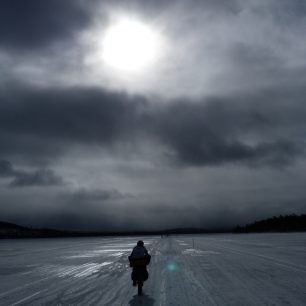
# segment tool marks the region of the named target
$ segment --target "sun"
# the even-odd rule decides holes
[[[152,66],[157,58],[159,46],[158,35],[153,28],[140,21],[131,19],[122,19],[111,25],[106,30],[103,40],[102,48],[103,52],[102,57],[105,63],[109,66],[120,71],[131,72],[140,72],[149,67]]]

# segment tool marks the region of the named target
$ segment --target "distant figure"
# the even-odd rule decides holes
[[[138,283],[138,294],[140,295],[142,294],[142,290],[143,282],[147,280],[149,275],[147,270],[146,267],[150,262],[151,257],[148,252],[146,248],[144,246],[144,242],[141,240],[139,240],[133,250],[130,256],[129,257],[130,265],[133,269],[131,276],[133,282],[133,286],[136,286]]]

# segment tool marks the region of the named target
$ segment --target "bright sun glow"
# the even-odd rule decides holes
[[[157,57],[158,49],[158,38],[156,33],[148,26],[139,21],[126,19],[120,21],[109,27],[106,31],[103,42],[103,59],[105,63],[119,70],[130,72],[139,72],[153,64]]]

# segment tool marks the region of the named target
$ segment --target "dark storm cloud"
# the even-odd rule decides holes
[[[0,188],[1,218],[28,225],[56,227],[79,230],[150,229],[189,226],[208,227],[231,226],[282,213],[304,213],[305,194],[306,130],[306,67],[305,62],[306,2],[302,0],[190,0],[161,1],[124,0],[2,0],[0,4]],[[149,66],[138,74],[125,75],[111,69],[101,58],[104,29],[122,15],[144,21],[161,35],[161,55],[151,71]]]
[[[32,0],[23,1],[15,0],[2,0],[0,3],[0,46],[4,47],[22,49],[34,49],[46,46],[55,41],[72,38],[75,32],[88,25],[91,17],[83,1],[77,0],[52,0],[48,1]]]
[[[109,93],[104,90],[75,88],[65,89],[48,89],[38,90],[31,88],[19,88],[16,84],[13,91],[3,90],[0,94],[1,103],[0,108],[0,137],[2,144],[0,151],[4,154],[18,154],[18,151],[29,156],[53,156],[63,150],[69,149],[69,145],[76,144],[99,144],[108,146],[120,139],[132,136],[139,126],[137,112],[141,112],[143,99],[139,97],[129,98],[126,94]]]
[[[211,133],[203,133],[200,135],[195,135],[192,140],[186,135],[183,140],[174,137],[170,140],[175,151],[175,157],[178,158],[179,162],[185,165],[203,166],[210,165],[218,165],[226,163],[244,163],[250,166],[263,166],[268,165],[278,167],[287,165],[294,161],[296,158],[304,153],[304,149],[289,141],[279,140],[275,142],[261,143],[254,146],[251,146],[238,141],[229,141]]]
[[[55,201],[60,207],[59,212],[56,208],[52,215],[52,226],[68,229],[101,230],[111,230],[118,229],[118,221],[123,215],[121,203],[134,198],[129,194],[123,193],[116,189],[79,188],[75,190],[66,190],[58,195]],[[125,220],[124,223],[123,228],[127,228],[131,225],[130,221]],[[45,223],[48,220],[44,220],[41,222]]]
[[[157,118],[157,130],[164,143],[169,144],[173,151],[173,156],[177,158],[180,163],[201,166],[208,165],[215,165],[232,162],[243,163],[252,166],[268,165],[275,166],[280,166],[288,164],[305,154],[305,143],[299,128],[304,125],[300,112],[305,113],[306,109],[302,105],[304,101],[303,94],[304,90],[300,88],[299,95],[291,105],[282,103],[287,98],[282,90],[278,91],[266,92],[266,95],[248,94],[250,95],[215,99],[207,99],[206,103],[189,103],[183,102],[172,105]],[[245,136],[249,136],[247,141]]]
[[[69,151],[69,146],[76,145],[86,146],[95,144],[105,148],[110,148],[118,143],[133,142],[140,144],[143,139],[151,139],[157,141],[168,148],[168,157],[182,165],[206,166],[227,163],[240,163],[252,166],[279,166],[286,165],[303,156],[305,147],[303,137],[304,121],[306,110],[304,100],[305,88],[297,86],[285,89],[274,88],[262,93],[237,95],[229,97],[209,98],[197,103],[186,100],[157,105],[139,96],[131,96],[121,93],[114,93],[92,88],[50,89],[35,90],[34,88],[17,87],[12,91],[3,90],[0,94],[2,102],[0,106],[0,139],[2,144],[0,152],[3,156],[22,154],[30,160],[37,156],[51,158],[58,154],[64,154]]]
[[[6,178],[10,179],[9,186],[12,187],[18,187],[41,186],[56,186],[61,185],[64,183],[62,178],[54,173],[51,169],[41,169],[33,171],[28,171],[17,169],[7,160],[0,160],[0,178]]]
[[[11,182],[10,185],[12,187],[17,187],[38,186],[54,186],[63,185],[63,179],[59,176],[55,174],[52,170],[48,169],[41,169],[43,170],[39,170],[32,172],[19,172],[14,178]]]
[[[4,178],[12,176],[14,176],[15,172],[12,165],[9,161],[4,160],[0,160],[0,177],[4,177]]]
[[[110,190],[92,189],[82,188],[75,191],[70,195],[74,201],[81,202],[85,201],[86,202],[97,201],[118,200],[119,200],[132,197],[130,196],[132,195],[124,194],[115,189]]]

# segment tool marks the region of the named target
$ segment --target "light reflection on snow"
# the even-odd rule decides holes
[[[116,256],[114,257],[122,256],[122,255],[131,251],[130,249],[98,249],[100,250],[95,250],[88,252],[76,254],[74,255],[66,256],[64,257],[68,259],[71,258],[84,258],[97,257],[102,255],[111,256]]]
[[[112,243],[104,245],[102,245],[97,249],[89,251],[81,252],[71,255],[66,256],[62,256],[62,258],[68,259],[83,258],[89,258],[98,257],[102,255],[110,257],[119,257],[125,254],[127,254],[131,252],[134,246],[136,246],[136,240],[135,243]],[[145,246],[150,246],[154,240],[146,240],[145,242]]]
[[[118,257],[122,256],[124,253],[125,252],[119,252],[115,253],[109,254],[109,256]]]
[[[114,247],[127,248],[131,249],[132,247],[136,246],[136,243],[125,243],[123,244],[108,244],[105,246],[100,246],[103,247]]]
[[[80,265],[63,266],[61,265],[49,265],[39,270],[45,274],[48,274],[53,273],[60,277],[72,276],[77,278],[82,277],[86,277],[100,271],[100,270],[103,266],[107,266],[113,264],[113,262],[105,262],[101,263],[88,263]]]
[[[218,252],[209,250],[205,251],[195,249],[191,248],[189,249],[185,249],[187,250],[182,251],[182,254],[189,255],[199,256],[204,255],[210,255],[221,254]]]

